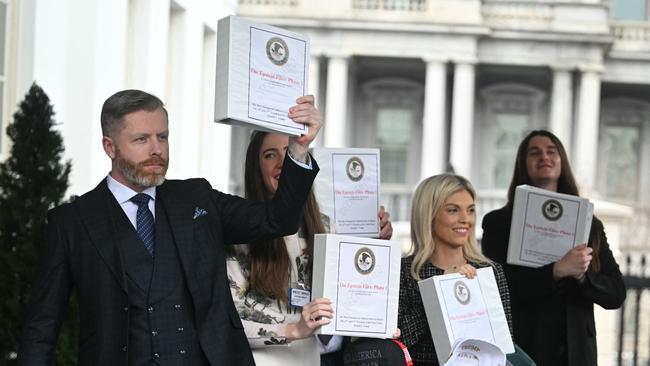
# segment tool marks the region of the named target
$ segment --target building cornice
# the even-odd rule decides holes
[[[367,31],[417,33],[445,34],[454,35],[484,36],[490,34],[490,28],[481,25],[463,24],[456,24],[404,22],[392,22],[370,21],[361,20],[355,21],[339,19],[317,19],[274,17],[259,17],[246,15],[246,17],[254,21],[281,27],[292,28],[300,28],[317,30],[358,31]]]

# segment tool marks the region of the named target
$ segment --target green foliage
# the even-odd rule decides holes
[[[0,365],[9,365],[14,364],[24,315],[31,291],[31,285],[36,273],[39,245],[44,241],[47,210],[61,203],[68,186],[68,177],[71,170],[71,162],[60,163],[64,149],[62,138],[59,132],[55,130],[54,113],[48,97],[38,85],[33,84],[13,117],[13,121],[7,128],[7,135],[12,142],[10,155],[0,166]],[[58,355],[59,364],[76,364],[78,323],[76,308],[71,307],[70,318],[75,320],[64,325],[60,340]]]

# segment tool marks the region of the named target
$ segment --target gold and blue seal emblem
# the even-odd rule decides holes
[[[364,175],[365,169],[363,162],[359,157],[353,156],[347,161],[346,166],[346,172],[349,179],[356,182],[362,179]]]
[[[454,295],[458,302],[463,305],[467,305],[470,301],[471,297],[471,294],[468,286],[462,281],[460,280],[454,283]]]
[[[284,65],[288,61],[289,53],[289,49],[287,44],[282,38],[278,37],[272,37],[267,41],[266,46],[266,54],[270,61],[276,65],[280,66]]]
[[[374,252],[370,248],[366,247],[361,247],[356,253],[354,257],[355,267],[358,272],[363,275],[370,274],[374,270],[376,262],[376,258]]]
[[[563,207],[561,203],[557,200],[553,199],[548,199],[550,200],[545,201],[542,207],[542,213],[545,218],[550,221],[556,221],[563,216]]]

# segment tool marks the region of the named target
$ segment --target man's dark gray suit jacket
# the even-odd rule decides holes
[[[128,305],[129,300],[122,256],[115,239],[118,235],[110,224],[109,209],[114,199],[104,179],[97,187],[74,201],[52,209],[48,214],[48,232],[40,266],[40,270],[27,311],[19,354],[19,365],[52,365],[59,329],[65,315],[71,291],[75,289],[78,295],[80,311],[80,365],[128,365],[127,350],[129,327]],[[250,365],[254,363],[241,322],[233,304],[228,285],[225,263],[224,246],[229,244],[250,243],[263,238],[277,237],[295,233],[299,226],[305,201],[318,168],[312,159],[313,171],[302,168],[286,158],[277,193],[270,203],[254,202],[214,190],[205,179],[169,180],[157,188],[156,202],[163,201],[194,309],[196,330],[203,352],[212,365]]]

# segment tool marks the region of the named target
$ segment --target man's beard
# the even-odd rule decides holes
[[[146,188],[160,185],[164,182],[168,164],[168,160],[158,157],[154,157],[137,163],[122,157],[118,148],[116,152],[115,162],[117,167],[120,172],[128,182],[134,185],[144,187]],[[162,173],[147,173],[143,170],[146,165],[152,163],[161,164],[164,168]]]

